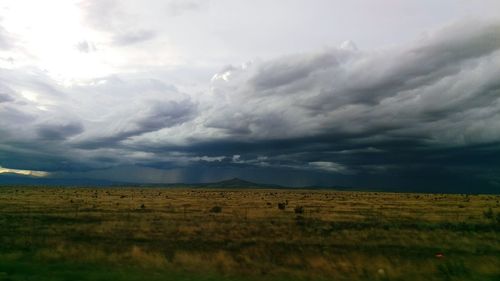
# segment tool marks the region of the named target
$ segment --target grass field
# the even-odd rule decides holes
[[[0,280],[295,280],[500,280],[500,195],[445,195],[294,190],[243,190],[119,188],[38,188],[4,187],[0,189]]]

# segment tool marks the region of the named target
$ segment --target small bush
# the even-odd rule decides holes
[[[305,218],[303,216],[299,215],[297,215],[295,219],[296,225],[301,227],[304,226],[305,226],[306,222],[305,223]]]
[[[488,219],[492,219],[494,218],[494,214],[492,208],[490,207],[489,209],[483,212],[483,216]]]
[[[220,213],[222,211],[222,207],[218,206],[215,206],[211,208],[210,211],[212,213]]]
[[[442,263],[437,265],[437,268],[438,272],[442,274],[446,281],[447,280],[455,280],[455,277],[460,277],[469,276],[470,274],[469,270],[465,265],[463,261],[448,261],[444,263]]]
[[[303,206],[296,206],[294,209],[295,214],[303,214],[304,212],[304,210]]]
[[[286,206],[286,203],[278,203],[278,209],[283,210],[285,210]]]

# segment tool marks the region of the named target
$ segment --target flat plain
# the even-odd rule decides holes
[[[320,190],[260,189],[91,188],[0,187],[0,280],[278,280],[500,280],[500,195],[464,195],[355,192]]]

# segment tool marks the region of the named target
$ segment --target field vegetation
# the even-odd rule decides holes
[[[2,187],[0,191],[0,280],[304,280],[500,280],[500,195],[459,195],[292,190],[236,189],[232,190],[157,188],[68,188]]]

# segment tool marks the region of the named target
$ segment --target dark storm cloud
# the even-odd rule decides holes
[[[141,128],[140,133],[155,131],[159,129],[164,128],[175,126],[183,123],[193,118],[196,108],[196,104],[189,100],[184,100],[179,102],[173,101],[169,101],[167,102],[154,104],[148,111],[144,117],[137,121],[137,126]]]
[[[93,149],[101,147],[109,147],[116,146],[118,142],[122,141],[135,136],[139,136],[143,134],[157,131],[166,128],[177,126],[193,119],[196,113],[197,105],[190,100],[186,99],[178,102],[174,101],[159,102],[149,105],[146,109],[135,114],[134,118],[132,123],[110,135],[95,138],[87,141],[81,142],[76,145],[76,147]]]
[[[404,177],[391,175],[407,175],[409,180],[424,175],[441,184],[448,178],[448,186],[463,171],[473,178],[479,186],[494,188],[495,181],[487,181],[491,176],[491,171],[486,175],[484,171],[500,166],[494,159],[499,153],[497,149],[484,154],[475,146],[500,143],[500,93],[499,89],[500,41],[500,25],[496,23],[454,24],[402,48],[369,53],[352,49],[331,49],[315,54],[300,54],[238,67],[226,68],[214,77],[213,85],[215,94],[222,97],[220,106],[216,105],[206,124],[233,136],[233,141],[202,142],[185,148],[193,154],[211,152],[215,155],[240,155],[238,165],[260,165],[264,163],[252,160],[266,155],[265,167],[312,168],[332,173],[349,171],[365,178],[377,178],[381,186],[384,182],[392,186],[402,183]],[[416,188],[424,181],[420,179],[409,185]],[[353,182],[362,183],[352,178]]]
[[[500,48],[500,25],[496,24],[488,25],[458,24],[446,28],[426,38],[403,50],[389,50],[381,53],[355,55],[356,51],[349,51],[341,52],[335,49],[314,55],[309,54],[292,56],[264,63],[259,66],[254,74],[249,78],[249,82],[256,90],[253,94],[261,92],[268,94],[300,94],[301,90],[308,91],[312,90],[316,92],[313,96],[303,100],[304,105],[321,112],[325,110],[332,110],[346,105],[357,104],[375,105],[386,98],[414,90],[421,90],[447,77],[451,77],[468,68],[473,68],[476,60],[491,54]],[[284,89],[274,89],[280,85]]]
[[[338,48],[330,47],[317,52],[290,55],[279,58],[226,67],[212,78],[210,89],[194,93],[184,93],[174,86],[157,79],[138,78],[141,74],[116,75],[95,80],[81,86],[63,88],[45,78],[26,76],[23,83],[10,88],[28,87],[33,91],[2,91],[7,94],[0,105],[0,131],[5,138],[0,140],[0,164],[8,163],[18,168],[30,169],[29,163],[38,170],[43,170],[43,158],[47,158],[45,170],[76,171],[99,169],[117,169],[138,166],[148,177],[137,176],[137,181],[187,181],[206,180],[229,175],[270,182],[297,185],[330,184],[384,188],[405,188],[416,190],[494,191],[498,189],[500,180],[495,174],[500,168],[500,27],[497,22],[476,22],[451,25],[404,46],[370,52],[356,49],[345,44]],[[106,28],[120,26],[111,18],[100,24]],[[9,86],[17,80],[1,77],[0,82]],[[36,149],[35,140],[44,143],[35,156],[30,156]],[[97,5],[116,5],[112,1]],[[48,157],[55,152],[57,157]]]
[[[195,173],[188,172],[191,168],[203,174],[232,170],[240,177],[292,185],[319,185],[359,186],[398,190],[453,192],[498,192],[498,177],[493,176],[500,170],[500,152],[498,144],[488,144],[464,147],[433,147],[424,142],[412,140],[402,141],[393,140],[389,141],[371,142],[376,147],[368,147],[347,141],[338,143],[320,138],[318,139],[288,140],[253,143],[230,142],[203,144],[187,148],[177,147],[164,148],[166,152],[176,151],[194,155],[210,152],[214,155],[234,155],[219,161],[193,163],[183,171],[191,175],[186,180],[198,177]],[[161,169],[176,167],[171,163],[149,161],[146,166]],[[155,153],[160,156],[162,149],[156,149]],[[344,152],[350,150],[349,154]]]
[[[456,25],[437,32],[430,37],[417,42],[415,46],[402,50],[390,50],[372,54],[353,51],[330,50],[316,55],[298,55],[264,63],[248,68],[229,72],[229,81],[216,81],[216,91],[226,93],[227,98],[254,107],[252,111],[243,105],[236,104],[238,115],[248,123],[240,122],[242,128],[255,128],[247,132],[253,135],[260,130],[268,130],[263,124],[252,120],[264,120],[268,117],[277,120],[286,120],[284,126],[291,130],[297,130],[292,121],[304,122],[309,119],[311,128],[325,132],[371,132],[372,137],[383,132],[387,138],[393,132],[401,131],[423,137],[434,138],[428,128],[448,126],[447,122],[463,122],[464,126],[471,125],[470,120],[476,118],[484,120],[489,115],[493,119],[498,107],[498,50],[500,46],[500,24],[487,24],[474,27]],[[223,114],[215,116],[209,124],[215,127],[230,128],[239,122],[229,124],[222,116],[231,114],[231,109],[223,109]],[[426,132],[410,132],[425,128]]]
[[[84,129],[83,125],[79,123],[70,123],[66,124],[45,124],[39,125],[37,129],[37,133],[40,139],[47,140],[54,140],[52,141],[60,140],[64,140],[69,137],[82,133]]]
[[[196,108],[196,104],[189,100],[185,100],[178,102],[174,101],[160,102],[153,105],[147,109],[143,116],[138,117],[132,129],[123,132],[118,135],[120,140],[133,136],[140,135],[145,133],[152,132],[165,128],[168,128],[176,126],[191,120],[195,115]]]

